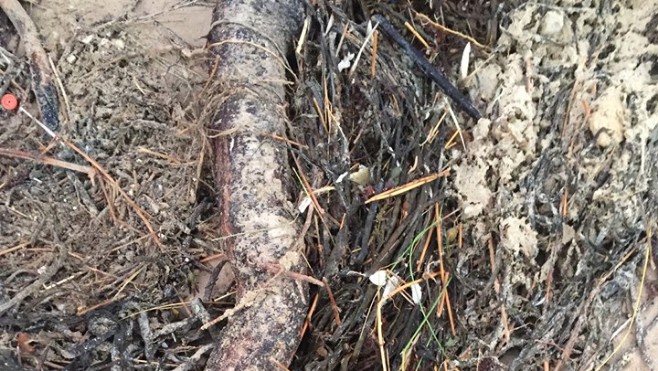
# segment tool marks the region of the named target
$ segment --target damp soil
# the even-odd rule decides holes
[[[298,181],[290,186],[290,207],[305,230],[307,274],[327,284],[312,287],[308,320],[291,370],[389,369],[440,370],[610,369],[652,370],[658,367],[658,311],[653,230],[658,202],[658,94],[658,1],[611,0],[555,1],[548,4],[496,1],[367,2],[369,1],[309,1],[305,30],[290,63],[288,158]],[[209,79],[213,58],[204,48],[214,1],[127,1],[56,1],[23,3],[36,24],[58,74],[61,135],[86,153],[87,159],[45,135],[27,115],[0,111],[0,326],[0,365],[6,369],[203,369],[220,324],[203,332],[200,326],[233,307],[236,286],[224,256],[208,141],[214,91]],[[472,101],[484,118],[476,122],[454,105],[386,34],[372,31],[372,14],[382,14]],[[13,63],[0,58],[0,82],[11,76],[9,87],[27,112],[38,113],[29,90],[29,75],[19,39],[4,16],[0,14],[0,44]],[[93,159],[110,177],[19,158],[21,151],[84,167]],[[471,49],[465,74],[460,67],[467,42]],[[377,200],[370,197],[394,189],[401,191]],[[384,299],[396,287],[404,288]]]

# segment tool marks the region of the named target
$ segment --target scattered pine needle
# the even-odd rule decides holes
[[[13,247],[5,249],[6,250],[0,250],[0,257],[2,256],[21,249],[25,247],[30,245],[30,243],[28,241],[27,243],[23,243]]]
[[[148,230],[153,241],[163,250],[164,246],[158,237],[154,229],[149,220],[148,214],[121,188],[116,180],[110,175],[108,171],[99,164],[96,160],[92,158],[86,153],[71,142],[54,132],[43,123],[37,119],[28,111],[21,107],[20,106],[19,111],[27,116],[38,125],[50,136],[78,154],[86,160],[96,170],[100,173],[113,188],[117,192],[120,194],[142,221]],[[90,178],[93,184],[94,178]]]
[[[337,326],[341,326],[341,321],[340,316],[339,309],[336,302],[328,281],[325,277],[323,280],[324,286],[327,291],[330,301],[332,308],[333,315]]]
[[[562,196],[561,205],[561,216],[564,218],[566,218],[568,214],[568,194],[566,189],[565,189]]]
[[[421,254],[417,262],[416,271],[419,272],[421,271],[421,266],[425,259],[425,256],[430,243],[433,231],[434,230],[430,227],[427,235],[426,238]]]
[[[78,172],[85,173],[92,181],[95,177],[96,171],[91,167],[77,164],[64,161],[51,157],[18,150],[0,148],[0,156],[18,158],[26,160],[29,160],[46,165],[49,165]]]
[[[324,121],[326,124],[326,133],[331,135],[331,119],[330,115],[331,111],[331,102],[329,102],[329,94],[326,77],[323,81],[323,97],[324,109],[323,111]]]
[[[200,94],[200,95],[203,94],[214,80],[218,70],[220,59],[219,61],[219,56],[215,56],[215,57],[210,75]]]
[[[120,287],[117,292],[113,297],[113,300],[117,300],[127,285],[131,283],[147,266],[148,265],[143,265],[127,278],[124,282]]]
[[[77,310],[76,315],[81,316],[83,316],[88,313],[109,305],[119,300],[123,299],[124,295],[119,297],[114,297],[97,304],[90,307],[78,307]]]
[[[444,147],[445,149],[449,149],[455,146],[456,144],[456,139],[460,134],[460,130],[456,130],[451,136],[446,143]]]
[[[327,134],[329,133],[329,129],[326,123],[323,111],[322,111],[316,98],[314,96],[313,101],[313,105],[316,110],[321,123]]]
[[[218,253],[216,254],[210,255],[201,259],[200,262],[201,263],[205,263],[216,260],[226,260],[227,258],[225,254],[223,253]]]
[[[415,15],[423,21],[440,30],[447,33],[457,36],[466,40],[470,42],[480,48],[486,50],[490,50],[489,47],[480,43],[471,37],[469,36],[453,30],[433,21],[427,16],[419,12],[415,12]]]
[[[426,40],[419,34],[416,30],[409,22],[405,22],[405,26],[423,45],[426,49],[429,49],[430,47]]]
[[[378,38],[379,32],[375,31],[373,38],[372,54],[371,61],[371,77],[374,79],[376,75],[376,64],[378,49]]]
[[[457,247],[458,249],[462,249],[463,245],[463,223],[460,222],[458,226],[458,243]]]
[[[446,292],[442,297],[441,301],[437,309],[436,315],[439,317],[442,315],[443,309],[445,304],[447,304],[447,299],[448,293],[446,289],[448,281],[444,266],[443,253],[443,244],[442,223],[442,219],[439,204],[435,202],[434,209],[435,219],[437,239],[437,251],[439,259],[439,276],[445,287],[442,287],[442,291]]]
[[[449,175],[449,170],[444,170],[444,171],[430,175],[420,179],[415,180],[401,186],[396,187],[383,192],[368,199],[365,203],[366,204],[376,201],[384,200],[385,199],[400,195],[440,178]]]
[[[509,329],[508,321],[508,317],[505,306],[501,303],[500,307],[501,317],[501,321],[503,329],[503,333],[504,337],[506,343],[509,343],[511,336],[511,332]],[[490,261],[492,274],[494,274],[496,270],[494,241],[493,236],[490,236],[488,245],[489,251]],[[500,283],[497,276],[494,279],[494,291],[498,296],[500,293]]]
[[[445,110],[435,125],[430,129],[428,134],[425,140],[421,145],[421,146],[427,144],[432,144],[436,138],[439,134],[439,128],[444,121],[447,116],[448,112],[446,111]],[[446,148],[448,148],[446,143]]]
[[[316,293],[316,294],[309,310],[305,321],[300,332],[300,338],[303,338],[305,334],[307,329],[309,326],[318,303],[319,298],[319,294]]]
[[[454,338],[456,335],[456,331],[454,319],[450,300],[449,295],[447,290],[445,290],[445,295],[442,296],[445,298],[445,301],[449,320],[451,333]],[[445,273],[445,280],[442,282],[446,282],[446,286],[450,279],[450,277],[449,273]]]
[[[296,156],[293,155],[294,162],[297,166],[297,170],[295,172],[306,194],[306,196],[310,198],[313,206],[322,220],[324,221],[325,212],[323,208],[321,208],[314,192],[308,180],[302,172],[302,168]]]

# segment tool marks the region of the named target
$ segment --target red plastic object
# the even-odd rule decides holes
[[[18,107],[18,100],[16,96],[12,94],[8,93],[4,95],[3,95],[0,102],[3,108],[7,110],[13,111],[14,110]]]

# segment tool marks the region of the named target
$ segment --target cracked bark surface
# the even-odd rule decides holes
[[[272,272],[273,268],[304,273],[303,246],[294,246],[300,231],[289,206],[287,188],[291,180],[285,144],[274,139],[272,135],[283,135],[286,127],[286,68],[286,53],[292,46],[303,17],[303,2],[296,0],[227,0],[218,2],[213,14],[213,22],[208,45],[218,61],[215,77],[219,83],[219,101],[211,126],[211,133],[214,155],[214,173],[220,211],[222,235],[228,237],[226,241],[227,253],[238,283],[237,303],[220,335],[207,366],[207,370],[254,370],[273,369],[281,365],[288,365],[299,343],[300,330],[307,310],[308,288],[306,284]]]

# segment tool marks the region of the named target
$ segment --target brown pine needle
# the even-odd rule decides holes
[[[327,83],[327,78],[323,79],[323,90],[324,110],[324,114],[325,120],[327,127],[327,134],[330,134],[332,129],[331,126],[331,103],[329,100],[329,89]]]
[[[30,245],[29,241],[10,248],[4,250],[0,250],[0,256],[2,256],[21,249],[25,247]]]
[[[439,258],[439,275],[444,285],[447,286],[447,276],[444,268],[443,255],[442,225],[442,220],[438,203],[435,203],[434,208],[435,219],[437,238],[437,250]],[[445,290],[445,295],[442,297],[440,305],[437,308],[437,316],[441,316],[443,311],[444,305],[446,302],[447,294],[447,290]]]
[[[494,245],[493,236],[490,236],[488,246],[490,262],[491,270],[492,274],[494,274],[496,269],[495,262],[495,256]]]
[[[426,253],[431,240],[432,232],[433,234],[433,230],[434,229],[430,228],[426,237],[426,238],[421,255],[417,262],[416,272],[417,271],[421,271],[421,266],[425,258]]]
[[[101,166],[98,162],[72,143],[61,137],[57,136],[56,139],[58,139],[65,145],[80,155],[98,171],[106,180],[123,198],[126,202],[135,212],[145,225],[153,241],[162,249],[164,246],[158,237],[153,227],[150,222],[146,212],[122,189],[118,183],[109,173],[106,169]]]
[[[55,133],[43,123],[37,119],[28,111],[21,107],[20,106],[19,111],[24,114],[37,124],[50,136],[55,140],[60,142],[84,158],[91,166],[96,171],[101,174],[112,187],[123,197],[126,202],[142,221],[148,230],[150,236],[157,245],[162,249],[164,246],[157,235],[149,220],[149,215],[122,189],[114,178],[110,175],[108,171],[99,164],[96,160],[92,158],[86,153],[71,142]],[[95,178],[91,177],[92,184]]]
[[[310,184],[305,176],[301,171],[302,168],[295,156],[292,156],[297,166],[298,170],[297,174],[302,184],[304,191],[311,201],[313,206],[318,213],[322,220],[325,214],[324,209],[320,206],[315,193]]]
[[[434,126],[430,129],[428,134],[424,142],[420,145],[424,145],[428,143],[431,145],[439,134],[439,128],[440,126],[444,121],[448,114],[448,112],[444,111],[442,115]]]
[[[458,246],[457,244],[458,249],[462,249],[463,243],[463,223],[460,222],[458,228]]]
[[[446,301],[445,300],[445,295],[442,294],[444,293],[440,293],[441,296],[439,300],[440,300],[438,307],[437,305],[437,309],[436,313],[437,317],[441,317],[442,316]],[[447,285],[443,284],[440,291],[447,291]]]
[[[423,21],[440,30],[447,33],[457,36],[466,40],[470,42],[474,45],[485,50],[489,50],[489,47],[480,43],[471,37],[467,35],[461,33],[448,28],[438,23],[433,21],[425,15],[421,13],[415,12],[415,15]]]
[[[434,272],[425,276],[409,282],[408,282],[397,287],[381,300],[383,304],[393,297],[398,294],[409,288],[415,284],[419,284],[427,280],[436,278],[439,274],[438,272]]]
[[[148,266],[144,265],[134,271],[122,284],[115,295],[113,296],[113,300],[118,300],[123,291],[127,286],[129,284]]]
[[[124,297],[113,297],[90,307],[78,307],[77,309],[77,313],[75,313],[79,316],[83,316],[88,313],[111,304],[117,301],[118,300],[120,300]]]
[[[336,302],[328,281],[325,277],[323,280],[324,286],[327,291],[330,301],[332,308],[333,315],[337,326],[340,326],[341,324],[339,309]]]
[[[306,282],[313,285],[321,287],[325,286],[324,282],[313,277],[303,274],[283,269],[279,264],[275,263],[262,263],[261,266],[276,275],[283,275],[290,278],[294,280]]]
[[[74,171],[84,173],[93,181],[96,174],[95,169],[91,167],[68,162],[51,157],[18,150],[0,148],[0,156],[4,156],[29,160],[46,165],[49,165]]]
[[[283,142],[289,145],[298,147],[299,148],[308,148],[307,146],[295,141],[289,139],[285,137],[273,134],[263,133],[264,136],[267,136],[279,141]]]
[[[568,214],[568,195],[566,189],[563,193],[561,203],[561,216],[564,218],[566,218]]]
[[[449,149],[455,146],[456,144],[456,139],[459,134],[460,136],[460,130],[456,130],[451,136],[444,146],[445,149]]]
[[[330,132],[329,131],[329,129],[326,124],[324,114],[316,98],[314,96],[313,100],[313,104],[318,114],[318,116],[322,125],[325,130],[326,133]]]
[[[448,315],[450,326],[451,333],[454,338],[456,335],[455,323],[454,322],[453,314],[449,297],[448,291],[446,290],[444,296]],[[446,285],[449,279],[449,273],[446,273],[445,278]]]
[[[428,43],[426,41],[416,30],[409,22],[405,22],[405,26],[423,45],[426,49],[429,49],[430,47]]]
[[[209,77],[200,94],[203,94],[214,80],[215,76],[216,76],[219,65],[219,56],[215,56],[215,60],[214,60],[212,69]]]
[[[205,263],[216,260],[226,260],[227,258],[225,254],[223,253],[215,253],[217,254],[210,255],[201,259],[200,261],[201,263]]]
[[[309,326],[311,321],[319,299],[319,294],[316,294],[309,310],[307,316],[305,320],[302,328],[300,332],[300,338],[303,338],[307,329]]]
[[[145,154],[150,156],[159,158],[165,160],[169,162],[169,164],[176,165],[182,165],[186,164],[182,161],[172,156],[165,153],[158,152],[145,147],[139,147],[137,148],[137,152]]]
[[[368,199],[365,203],[366,204],[376,201],[378,201],[392,197],[402,194],[426,184],[436,180],[437,179],[449,175],[449,170],[444,170],[444,171],[430,175],[420,179],[415,180],[401,186],[396,187],[383,192]]]

